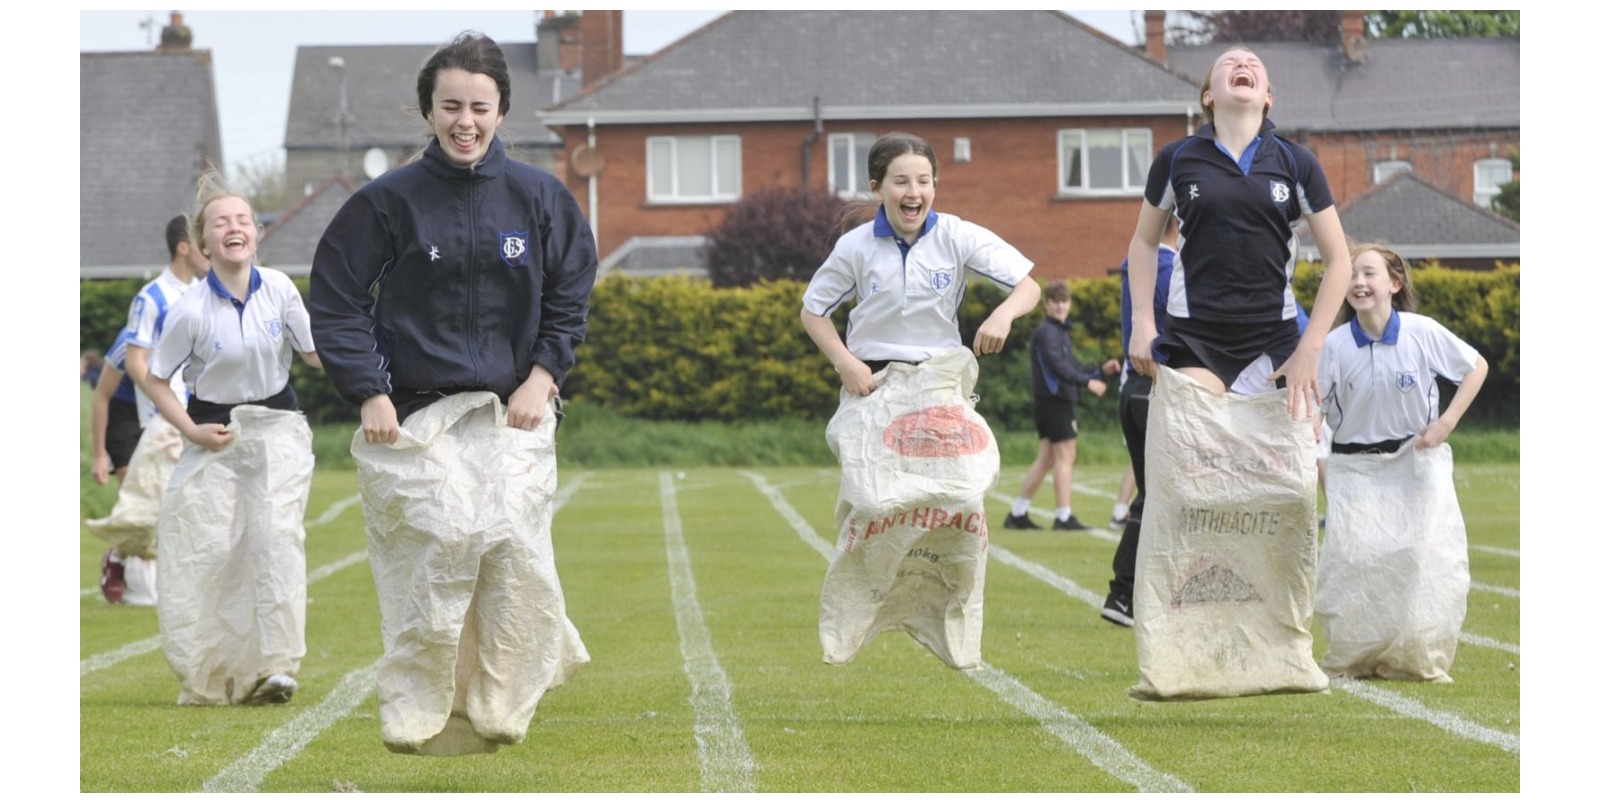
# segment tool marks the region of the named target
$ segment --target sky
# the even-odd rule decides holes
[[[246,164],[258,167],[270,161],[282,162],[284,137],[296,48],[301,45],[377,44],[442,44],[464,29],[477,29],[500,42],[534,41],[534,26],[542,11],[514,10],[445,11],[234,11],[211,8],[181,9],[184,23],[193,31],[195,48],[211,50],[224,158],[230,175]],[[83,10],[79,12],[79,51],[137,51],[154,49],[162,28],[169,23],[172,9]],[[631,56],[651,54],[723,14],[721,10],[687,10],[675,11],[632,9],[623,14],[624,53]],[[1141,12],[1115,11],[1068,12],[1124,42],[1134,42],[1134,20]]]

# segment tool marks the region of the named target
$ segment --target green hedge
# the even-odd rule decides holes
[[[592,297],[589,334],[563,392],[571,399],[597,405],[623,416],[651,420],[721,420],[827,419],[837,405],[839,383],[831,366],[806,336],[798,318],[804,283],[783,281],[736,289],[713,289],[707,281],[678,277],[643,279],[614,276],[598,282]],[[1484,353],[1491,366],[1491,376],[1470,416],[1472,420],[1517,425],[1520,393],[1520,266],[1514,264],[1489,272],[1457,271],[1426,263],[1417,266],[1414,277],[1423,313],[1432,316]],[[1033,330],[1044,317],[1043,306],[1016,323],[1004,352],[980,358],[979,407],[991,425],[1014,430],[1031,428],[1028,346]],[[1080,359],[1087,364],[1120,357],[1120,284],[1115,277],[1073,280],[1072,334]],[[85,281],[80,284],[80,346],[105,349],[125,322],[127,306],[142,281]],[[339,399],[325,376],[296,361],[292,378],[302,406],[314,424],[357,420],[356,408]],[[985,280],[972,283],[958,315],[965,342],[1003,295]],[[1079,413],[1086,425],[1115,427],[1115,391],[1102,398],[1086,397]],[[1308,308],[1322,277],[1320,269],[1302,264],[1295,281],[1295,291]],[[295,281],[305,295],[307,279]],[[843,330],[845,313],[834,320]]]

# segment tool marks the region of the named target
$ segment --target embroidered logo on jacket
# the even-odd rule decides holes
[[[942,294],[950,287],[953,282],[953,270],[941,270],[932,272],[930,279],[932,287],[937,293]]]
[[[277,339],[281,337],[283,324],[281,319],[274,319],[266,323],[269,336],[273,339]]]
[[[502,259],[509,267],[516,268],[527,265],[528,231],[519,232],[501,233],[500,238],[500,251]]]
[[[1406,371],[1397,373],[1397,388],[1403,393],[1409,392],[1417,386],[1418,382],[1417,373],[1413,371]]]

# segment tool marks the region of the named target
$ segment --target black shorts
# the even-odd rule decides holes
[[[136,404],[113,398],[110,402],[108,411],[105,444],[113,472],[127,466],[142,434],[138,411]]]
[[[1262,355],[1268,355],[1275,371],[1292,355],[1300,340],[1299,326],[1295,319],[1264,323],[1227,323],[1202,321],[1187,318],[1169,317],[1166,330],[1158,337],[1153,348],[1157,354],[1157,360],[1174,369],[1202,367],[1217,375],[1225,385],[1231,386],[1242,372]],[[1282,378],[1277,381],[1282,389]]]
[[[1075,413],[1075,403],[1064,399],[1052,396],[1040,397],[1035,396],[1033,405],[1036,430],[1040,438],[1055,442],[1061,442],[1077,438],[1077,423]]]

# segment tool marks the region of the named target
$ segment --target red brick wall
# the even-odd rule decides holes
[[[1489,157],[1508,158],[1510,149],[1520,148],[1520,131],[1509,130],[1464,133],[1452,132],[1358,133],[1331,135],[1313,134],[1305,144],[1315,153],[1327,176],[1336,201],[1342,205],[1374,187],[1372,170],[1379,161],[1402,160],[1410,162],[1414,176],[1472,203],[1474,192],[1474,162]]]
[[[962,217],[994,230],[1035,262],[1037,279],[1102,276],[1115,269],[1124,257],[1140,205],[1141,193],[1106,199],[1057,198],[1056,131],[1067,127],[1151,127],[1156,148],[1186,133],[1182,118],[1122,118],[1068,119],[827,122],[825,132],[906,130],[928,139],[939,159],[939,186],[934,209]],[[644,203],[646,180],[645,140],[648,136],[734,134],[741,136],[744,191],[772,183],[794,185],[800,182],[802,144],[814,129],[810,122],[712,125],[606,126],[596,130],[596,150],[605,157],[605,167],[598,177],[600,250],[603,258],[634,236],[671,236],[705,234],[722,217],[727,205],[653,206]],[[826,136],[812,147],[810,184],[822,189],[827,181]],[[971,140],[972,161],[958,164],[953,159],[954,138]],[[568,184],[587,209],[588,181],[568,173]],[[575,146],[586,142],[587,130],[574,125],[564,131],[565,140]]]

